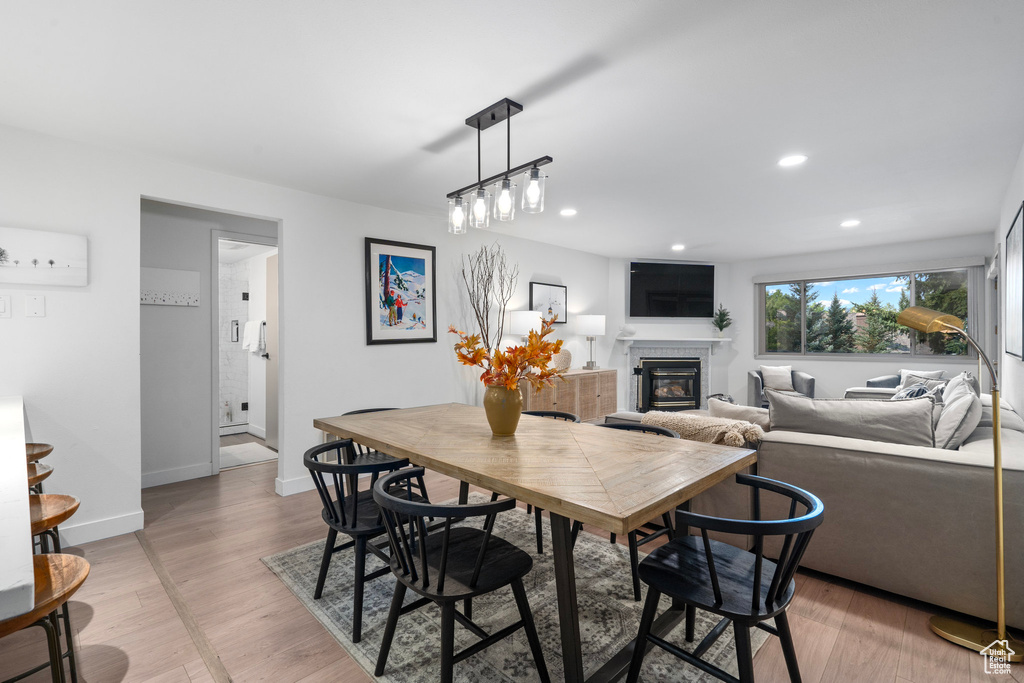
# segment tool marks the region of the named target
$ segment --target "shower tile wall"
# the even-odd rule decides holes
[[[245,323],[248,319],[248,301],[242,301],[242,293],[247,292],[249,278],[248,260],[219,265],[220,317],[219,325],[220,351],[220,425],[247,423],[247,415],[241,409],[242,402],[248,400],[248,351],[241,349]],[[237,320],[239,326],[238,341],[231,341],[231,320]],[[225,401],[230,405],[231,419],[227,419]]]

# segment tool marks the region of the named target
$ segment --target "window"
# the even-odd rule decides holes
[[[918,305],[962,318],[967,329],[972,307],[969,284],[973,270],[980,278],[980,268],[974,267],[825,280],[800,280],[762,285],[761,354],[879,354],[921,356],[967,356],[971,352],[964,340],[942,334],[922,335],[897,324],[897,315],[907,306]]]

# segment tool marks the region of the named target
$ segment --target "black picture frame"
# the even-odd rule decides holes
[[[436,248],[432,246],[365,237],[366,345],[437,342],[436,289]],[[383,291],[385,281],[395,293],[391,300],[392,306],[387,306],[388,300]],[[386,269],[388,276],[386,281],[383,274]]]
[[[1005,281],[1002,287],[1005,299],[1004,348],[1006,353],[1024,360],[1024,203],[1023,201],[1006,234],[1004,246],[1005,264],[1004,263]]]
[[[557,314],[558,318],[554,324],[564,324],[568,323],[567,300],[567,287],[563,285],[530,281],[529,286],[529,310],[534,311],[540,311],[546,319],[550,315]]]

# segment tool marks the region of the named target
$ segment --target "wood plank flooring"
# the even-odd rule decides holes
[[[90,559],[92,574],[71,602],[82,682],[216,683],[226,680],[245,681],[358,683],[371,680],[258,558],[326,537],[315,491],[281,499],[273,492],[276,462],[226,470],[222,475],[143,490],[146,530],[69,549]],[[930,606],[815,573],[801,572],[790,616],[804,681],[931,683],[942,681],[997,682],[983,673],[981,657],[931,635],[926,620],[935,610]],[[45,637],[36,627],[0,640],[0,681],[46,659]],[[771,637],[754,658],[758,682],[789,680],[778,641]],[[457,496],[457,481],[427,473],[433,499]],[[1024,669],[1016,664],[1011,677],[1002,677],[1000,683],[1024,683]],[[48,682],[49,674],[41,671],[26,681]],[[184,603],[176,608],[172,595]]]

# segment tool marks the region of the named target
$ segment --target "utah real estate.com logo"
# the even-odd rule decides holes
[[[987,674],[1002,675],[1010,675],[1010,657],[1017,653],[1011,649],[1007,640],[996,640],[980,651],[984,658],[984,671]]]

